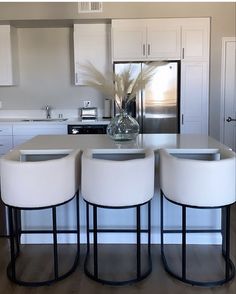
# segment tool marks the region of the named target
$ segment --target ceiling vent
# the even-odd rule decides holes
[[[81,13],[92,13],[96,12],[94,13],[102,12],[102,2],[79,2],[78,5],[78,12]]]

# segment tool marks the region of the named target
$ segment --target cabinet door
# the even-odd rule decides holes
[[[84,75],[83,65],[85,65],[89,62],[93,64],[96,68],[104,74],[111,68],[110,47],[110,25],[104,24],[75,24],[74,27],[74,52],[75,74],[75,85],[85,85],[86,78]]]
[[[135,21],[130,20],[124,21],[126,20],[112,20],[112,57],[113,61],[138,61],[146,59],[147,48],[146,45],[146,26],[143,20],[133,20]]]
[[[198,19],[191,19],[185,20],[182,26],[182,59],[186,61],[208,61],[209,57],[209,44],[210,26],[210,22],[208,18],[200,19],[202,18]]]
[[[0,28],[0,85],[11,85],[12,83],[12,67],[11,48],[11,47],[10,26],[8,25],[1,25]]]
[[[0,87],[1,85],[5,86],[12,85],[16,84],[17,72],[16,73],[17,67],[17,47],[16,30],[15,28],[10,26],[11,25],[0,25]]]
[[[209,67],[207,62],[182,62],[181,71],[182,72],[181,77],[181,133],[208,134],[208,91],[209,77],[208,75]]]
[[[181,50],[180,46],[181,32],[181,27],[178,20],[172,19],[158,19],[156,20],[149,20],[147,23],[147,55],[148,59],[155,60],[180,60],[180,54]]]

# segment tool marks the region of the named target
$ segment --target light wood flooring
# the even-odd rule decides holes
[[[37,288],[28,288],[16,285],[10,282],[6,276],[6,268],[9,258],[9,251],[8,240],[4,238],[0,238],[0,294],[39,294],[43,293],[47,294],[101,294],[107,294],[111,293],[118,294],[145,294],[208,294],[212,293],[221,294],[236,294],[236,278],[231,282],[223,286],[214,288],[202,288],[184,284],[171,277],[164,271],[160,256],[160,245],[152,245],[152,252],[153,270],[150,276],[138,283],[130,285],[115,287],[102,285],[93,281],[86,277],[83,271],[83,265],[85,254],[85,245],[81,249],[81,256],[79,266],[73,274],[64,280],[51,285]],[[20,266],[17,270],[27,279],[33,276],[39,278],[43,278],[51,273],[51,265],[49,261],[51,257],[51,247],[47,245],[24,245],[22,248],[22,254]],[[203,279],[211,277],[211,273],[217,275],[222,269],[222,260],[217,258],[219,251],[219,247],[205,246],[191,246],[188,256],[188,260],[190,264],[189,271],[189,275],[193,274]],[[127,265],[129,259],[135,258],[133,245],[103,245],[100,250],[101,256],[101,266],[108,274],[113,270],[117,260],[122,263],[127,271],[132,271]],[[231,258],[236,265],[236,205],[232,206],[231,221]],[[72,245],[62,245],[60,248],[60,261],[63,267],[67,267],[72,259],[76,248]],[[179,250],[179,246],[172,245],[167,247],[167,256],[176,270],[180,270],[179,264],[181,255]],[[32,256],[37,256],[39,257],[33,261]],[[109,261],[111,265],[110,269],[107,265]],[[207,260],[211,257],[211,262]],[[123,259],[119,257],[121,255]]]

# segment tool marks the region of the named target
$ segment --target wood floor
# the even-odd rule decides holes
[[[192,294],[196,293],[203,294],[208,294],[212,293],[221,294],[236,294],[236,278],[231,282],[224,286],[213,288],[203,288],[186,285],[172,278],[164,271],[160,256],[160,249],[159,245],[153,245],[152,250],[153,270],[150,276],[143,281],[132,285],[117,287],[102,285],[93,281],[86,277],[83,271],[83,263],[85,255],[85,247],[82,245],[80,264],[74,273],[66,279],[49,286],[34,288],[28,288],[16,285],[10,282],[6,276],[6,268],[9,258],[9,253],[8,240],[0,237],[0,294],[48,294],[80,294],[107,294],[111,293],[120,294],[132,294],[136,293],[141,294]],[[42,278],[51,273],[51,265],[49,261],[51,257],[51,247],[47,245],[23,245],[20,266],[17,270],[26,279],[32,277]],[[216,258],[219,248],[215,247],[192,246],[190,249],[191,253],[191,272],[196,275],[202,278],[211,276],[210,272],[217,274],[222,269],[221,260]],[[103,259],[105,253],[120,254],[124,257],[118,261],[123,263],[127,270],[128,259],[132,259],[133,250],[132,245],[103,245],[100,251]],[[236,205],[232,207],[231,222],[231,258],[236,265]],[[72,260],[75,249],[73,245],[64,245],[60,247],[60,262],[62,262],[63,267],[67,267]],[[181,269],[178,266],[180,255],[178,246],[173,245],[168,247],[168,255],[170,259],[174,253],[176,257],[170,260],[177,271]],[[101,261],[102,266],[106,272],[114,271],[115,258],[113,262],[110,255],[106,262],[110,262],[111,268],[105,267],[106,259]],[[209,257],[213,257],[214,264],[206,261]],[[32,264],[32,257],[37,254],[38,258]],[[200,259],[201,254],[204,260]]]

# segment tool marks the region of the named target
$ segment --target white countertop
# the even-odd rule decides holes
[[[47,153],[55,152],[59,150],[71,150],[78,149],[85,150],[86,148],[99,149],[106,152],[117,152],[126,150],[129,152],[139,149],[149,148],[156,150],[163,148],[171,149],[174,152],[183,153],[187,152],[196,153],[216,153],[219,149],[227,147],[214,139],[206,135],[175,134],[140,134],[135,141],[126,142],[120,143],[112,141],[107,135],[41,135],[37,136],[23,144],[17,147],[17,149],[24,150],[28,150],[28,152],[36,153],[40,152]]]
[[[95,120],[82,120],[78,118],[69,118],[65,120],[61,121],[53,119],[51,120],[41,120],[44,118],[39,118],[33,117],[35,118],[30,118],[26,117],[28,118],[0,118],[0,124],[11,124],[15,125],[22,124],[63,124],[67,125],[71,124],[88,125],[86,124],[93,125],[97,125],[99,124],[104,125],[109,124],[110,120],[111,119],[107,119],[99,118]]]

